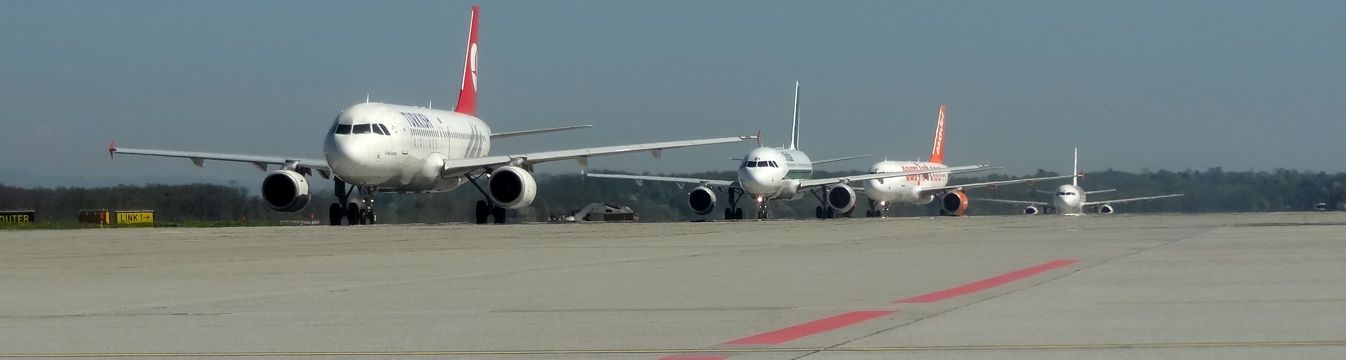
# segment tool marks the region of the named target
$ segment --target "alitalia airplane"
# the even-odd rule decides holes
[[[507,216],[506,210],[527,207],[532,203],[538,191],[531,172],[535,164],[561,160],[573,160],[585,167],[590,157],[649,151],[657,159],[667,149],[747,141],[756,137],[742,136],[498,155],[490,155],[491,142],[497,139],[589,127],[585,125],[498,133],[476,116],[478,73],[478,30],[479,8],[473,5],[470,20],[469,36],[458,102],[453,111],[371,102],[356,104],[338,114],[324,139],[324,160],[290,157],[125,148],[109,144],[109,154],[117,154],[188,158],[198,167],[206,160],[250,163],[266,172],[273,166],[279,167],[266,175],[262,183],[262,197],[273,210],[293,213],[306,207],[310,198],[308,176],[316,172],[323,178],[334,181],[338,202],[330,205],[329,218],[331,225],[377,223],[373,195],[378,192],[436,192],[452,190],[469,183],[485,197],[476,203],[476,223],[486,223],[492,216],[496,223],[505,223]],[[358,201],[349,200],[358,192]]]
[[[984,201],[1025,205],[1023,213],[1027,215],[1033,215],[1041,213],[1058,213],[1064,215],[1082,215],[1087,208],[1101,214],[1110,214],[1115,211],[1111,204],[1176,197],[1184,196],[1184,194],[1172,194],[1143,197],[1096,201],[1086,201],[1086,195],[1116,191],[1116,189],[1110,189],[1090,191],[1085,191],[1079,184],[1079,178],[1083,176],[1078,170],[1078,150],[1075,149],[1073,172],[1080,175],[1073,178],[1072,183],[1059,186],[1052,196],[1052,202],[1010,200],[998,199],[978,199]]]
[[[1073,177],[1072,175],[952,185],[948,185],[949,177],[948,167],[944,165],[945,129],[947,106],[942,103],[939,109],[931,155],[928,161],[884,161],[874,164],[869,173],[879,174],[918,170],[940,170],[932,173],[894,178],[869,180],[865,181],[862,190],[869,199],[870,210],[866,212],[866,217],[882,217],[892,203],[923,205],[933,202],[937,197],[940,201],[940,211],[942,215],[961,216],[966,214],[969,199],[964,191],[968,189],[1026,183],[1031,184],[1038,181],[1061,179]]]
[[[759,146],[742,157],[737,173],[737,180],[704,179],[634,175],[588,173],[588,177],[668,182],[699,185],[688,193],[688,205],[696,215],[707,215],[714,211],[717,200],[716,191],[727,194],[728,206],[724,211],[725,219],[743,219],[743,209],[737,204],[746,196],[754,199],[757,206],[757,219],[768,218],[767,204],[774,200],[790,201],[802,198],[807,194],[812,194],[819,203],[815,208],[815,216],[819,218],[831,218],[839,213],[846,214],[853,209],[857,199],[855,190],[848,184],[871,180],[882,181],[893,178],[928,175],[935,173],[955,173],[986,170],[988,165],[975,165],[955,167],[940,166],[936,168],[916,169],[906,169],[898,171],[816,179],[811,178],[814,164],[850,159],[855,157],[813,161],[799,148],[799,123],[798,110],[799,86],[796,82],[791,134],[789,145],[783,148]]]

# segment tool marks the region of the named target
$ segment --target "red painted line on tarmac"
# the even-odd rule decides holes
[[[727,342],[726,345],[774,345],[852,325],[868,320],[896,313],[896,310],[875,310],[873,311],[854,311],[797,325],[739,339]]]
[[[718,355],[678,355],[674,356],[671,356],[660,358],[660,360],[724,360],[728,358],[726,356]]]
[[[1060,259],[1012,271],[1001,275],[943,290],[898,300],[893,302],[898,304],[907,303],[932,303],[989,289],[1001,285],[1036,275],[1059,268],[1069,266],[1079,261],[1074,259]]]

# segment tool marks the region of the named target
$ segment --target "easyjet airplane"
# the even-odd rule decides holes
[[[866,217],[882,217],[892,203],[922,205],[929,204],[937,198],[941,200],[940,209],[942,215],[963,216],[968,208],[968,197],[964,191],[968,189],[1026,183],[1030,184],[1038,181],[1068,178],[1073,175],[952,185],[948,185],[949,177],[948,167],[944,165],[945,129],[947,106],[942,103],[939,109],[932,151],[928,161],[884,161],[874,164],[869,173],[880,174],[920,170],[939,170],[928,174],[869,180],[864,182],[863,191],[869,199],[870,210],[866,212]]]
[[[757,219],[768,218],[767,205],[769,201],[776,200],[792,201],[802,198],[807,194],[812,194],[819,203],[815,208],[815,217],[820,218],[829,218],[850,213],[856,202],[856,191],[847,184],[864,181],[882,181],[911,176],[919,177],[937,173],[943,174],[985,170],[988,165],[975,165],[956,167],[948,167],[941,164],[937,167],[916,168],[839,177],[812,179],[813,165],[822,163],[857,158],[853,157],[813,161],[798,147],[798,110],[799,86],[796,82],[794,109],[790,142],[787,147],[780,148],[759,146],[742,157],[736,181],[724,180],[614,174],[586,174],[590,177],[658,181],[700,185],[688,193],[688,205],[696,215],[707,215],[714,211],[717,202],[716,189],[728,196],[728,206],[724,212],[725,219],[743,219],[743,210],[737,206],[744,196],[754,199],[757,205]]]
[[[295,212],[306,207],[311,196],[307,176],[317,172],[322,178],[334,181],[338,203],[331,204],[329,214],[331,225],[377,223],[373,195],[378,192],[429,192],[450,191],[468,183],[482,193],[484,199],[476,203],[476,223],[485,223],[492,216],[497,224],[506,222],[506,209],[527,208],[533,201],[538,189],[531,173],[534,164],[562,160],[574,160],[585,167],[589,157],[649,151],[657,159],[665,149],[746,141],[755,137],[747,136],[664,142],[490,156],[491,142],[497,139],[589,127],[585,125],[512,132],[493,133],[490,126],[476,116],[478,73],[478,31],[479,7],[472,6],[469,36],[458,102],[453,111],[411,106],[368,102],[354,105],[337,115],[325,137],[324,148],[325,160],[286,157],[126,148],[109,145],[109,153],[187,158],[199,167],[206,159],[250,163],[265,171],[276,165],[280,168],[266,174],[262,184],[262,196],[271,208],[278,211]],[[348,200],[357,193],[358,202]]]

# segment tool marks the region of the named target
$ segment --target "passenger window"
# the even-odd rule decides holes
[[[343,124],[339,124],[336,128],[335,133],[338,134],[350,134],[352,129],[351,125]]]
[[[366,134],[371,133],[371,124],[361,124],[359,125],[354,125],[352,133],[355,134]]]

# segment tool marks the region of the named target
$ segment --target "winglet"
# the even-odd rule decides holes
[[[473,5],[471,13],[468,44],[465,59],[462,82],[458,101],[454,111],[461,113],[475,116],[477,93],[478,51],[478,29],[479,9],[479,5]]]
[[[761,147],[762,145],[761,134],[761,130],[760,127],[757,131],[756,135],[753,137],[756,139],[757,143],[757,147]]]
[[[935,131],[935,135],[929,162],[936,163],[943,163],[944,159],[944,139],[946,115],[947,108],[946,104],[941,104],[938,114],[937,123]]]
[[[116,151],[115,140],[112,140],[108,146],[107,151],[108,149],[110,159],[115,159],[115,155],[114,157]]]

